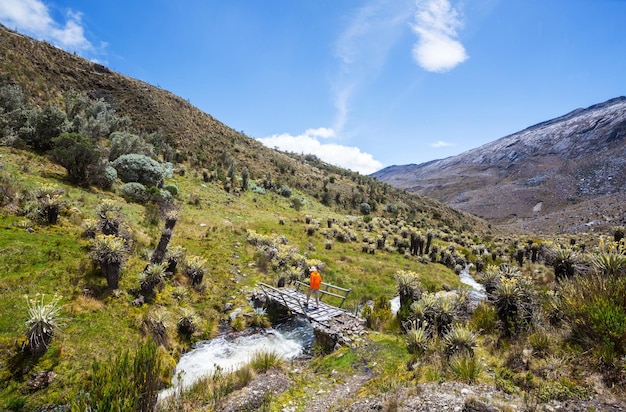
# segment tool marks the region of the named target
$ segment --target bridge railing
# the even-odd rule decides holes
[[[338,298],[340,301],[338,307],[341,308],[350,293],[352,289],[348,289],[344,288],[334,285],[328,283],[322,282],[320,289],[320,301],[326,295]],[[308,284],[300,281],[296,281],[295,289],[300,292],[307,293],[309,286]],[[300,288],[303,288],[303,291],[300,291]]]

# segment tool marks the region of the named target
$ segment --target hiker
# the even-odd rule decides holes
[[[310,269],[310,281],[309,288],[307,294],[307,299],[304,307],[308,307],[308,303],[312,292],[314,292],[316,301],[316,308],[319,308],[319,299],[320,287],[322,280],[321,276],[317,270],[316,266],[312,266]]]

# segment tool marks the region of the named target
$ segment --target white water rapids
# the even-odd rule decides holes
[[[171,387],[163,391],[158,395],[162,399],[180,390],[188,387],[203,377],[210,376],[219,370],[225,373],[233,372],[250,362],[254,353],[265,352],[272,352],[287,360],[292,359],[304,354],[312,345],[313,339],[313,328],[305,319],[295,319],[273,328],[265,329],[261,332],[242,334],[237,336],[229,335],[223,335],[208,341],[199,342],[192,350],[182,355],[176,367]]]

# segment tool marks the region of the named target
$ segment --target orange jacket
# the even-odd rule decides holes
[[[310,275],[310,289],[319,289],[322,281],[321,275],[316,271],[312,271]]]

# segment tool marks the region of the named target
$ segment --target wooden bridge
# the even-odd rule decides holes
[[[268,301],[280,306],[292,313],[306,317],[312,324],[317,337],[323,337],[330,340],[331,345],[342,344],[350,345],[360,340],[360,336],[365,335],[364,320],[341,308],[349,294],[351,290],[322,282],[320,292],[319,307],[316,307],[315,295],[311,295],[307,308],[306,304],[306,293],[308,289],[308,285],[302,282],[297,281],[294,288],[287,287],[279,288],[260,282],[258,284]],[[323,302],[324,296],[329,296],[340,302],[337,306]]]

